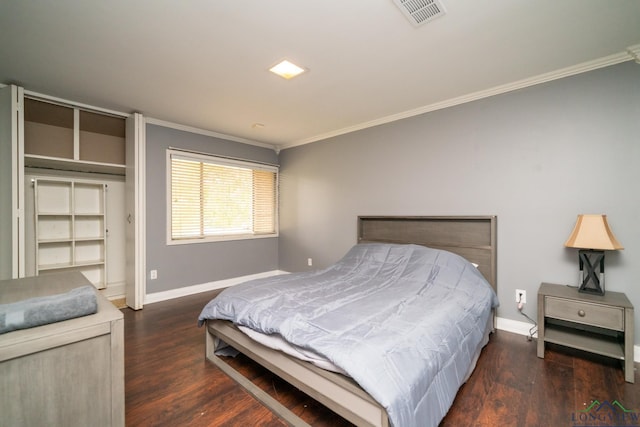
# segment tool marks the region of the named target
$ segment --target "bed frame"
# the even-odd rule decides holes
[[[385,410],[350,378],[324,370],[257,343],[236,328],[230,321],[210,320],[206,322],[206,358],[235,380],[251,394],[292,426],[309,426],[304,421],[214,354],[222,340],[357,426],[368,426],[389,427],[389,422]],[[443,249],[456,253],[477,264],[479,270],[497,292],[496,216],[439,216],[435,217],[359,216],[357,227],[357,243],[373,242],[410,243]]]

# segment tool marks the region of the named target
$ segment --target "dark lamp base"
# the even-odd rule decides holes
[[[604,251],[596,250],[579,250],[580,279],[581,283],[578,290],[581,292],[597,295],[605,295],[604,282]]]

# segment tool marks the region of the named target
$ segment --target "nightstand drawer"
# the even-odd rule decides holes
[[[613,330],[624,331],[624,309],[622,308],[569,300],[561,298],[546,296],[545,307],[545,316],[594,326]]]

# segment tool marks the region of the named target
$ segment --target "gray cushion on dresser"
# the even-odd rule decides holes
[[[7,304],[0,304],[0,334],[10,332],[14,330],[30,328],[96,313],[97,309],[96,295],[92,284],[75,288],[65,293],[31,298]]]

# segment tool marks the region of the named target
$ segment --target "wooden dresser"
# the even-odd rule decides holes
[[[124,335],[123,314],[101,294],[96,291],[98,310],[95,314],[32,328],[14,331],[0,335],[0,424],[10,426],[124,426],[125,420],[124,401]],[[0,304],[12,303],[29,298],[59,294],[90,283],[80,272],[62,272],[20,279],[0,281]]]

